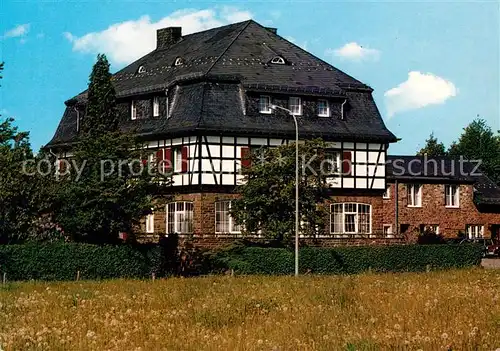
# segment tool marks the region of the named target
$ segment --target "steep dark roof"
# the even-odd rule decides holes
[[[240,132],[260,134],[290,136],[294,131],[293,121],[289,118],[278,121],[267,116],[245,116],[241,107],[241,89],[248,91],[267,91],[276,93],[335,97],[342,100],[347,98],[349,110],[346,120],[332,119],[312,119],[302,118],[300,130],[304,137],[314,136],[331,138],[378,140],[385,142],[393,142],[397,139],[385,126],[371,94],[371,88],[251,20],[184,36],[178,43],[165,49],[155,50],[116,73],[113,77],[118,99],[125,99],[131,96],[163,91],[168,88],[179,86],[177,101],[172,110],[171,118],[163,118],[146,121],[122,121],[120,127],[125,130],[133,129],[145,136],[178,133],[188,133],[197,130],[215,131],[221,133]],[[67,101],[68,107],[49,146],[73,142],[76,135],[76,112],[70,106],[75,103],[85,104],[86,91]],[[283,57],[287,64],[270,64],[271,59],[277,56]],[[175,67],[174,62],[180,56],[185,63]],[[137,73],[140,66],[145,68],[145,73]]]
[[[458,158],[442,157],[412,156],[392,155],[387,157],[386,172],[387,178],[391,179],[404,181],[449,183],[467,183],[474,184],[476,202],[483,204],[496,204],[500,205],[500,188],[485,174],[479,169],[476,161],[462,160]]]

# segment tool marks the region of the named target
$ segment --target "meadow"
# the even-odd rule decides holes
[[[495,350],[500,348],[500,272],[472,269],[423,273],[367,274],[348,276],[303,276],[297,279],[293,277],[247,276],[213,276],[197,278],[171,278],[152,281],[122,280],[47,283],[41,282],[9,283],[0,287],[0,349],[5,350],[430,350]]]

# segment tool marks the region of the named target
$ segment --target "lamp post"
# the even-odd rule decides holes
[[[295,162],[295,276],[299,276],[299,159],[298,136],[298,127],[297,118],[295,114],[290,110],[286,108],[279,106],[275,105],[271,105],[271,110],[280,109],[285,111],[289,113],[293,118],[295,125],[295,145],[296,143]]]

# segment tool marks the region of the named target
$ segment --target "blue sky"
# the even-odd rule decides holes
[[[458,137],[464,127],[478,115],[486,120],[494,130],[500,129],[500,38],[500,6],[497,1],[483,2],[337,2],[273,1],[221,2],[105,1],[65,2],[9,1],[3,0],[1,4],[0,41],[2,60],[6,62],[0,95],[1,117],[13,116],[21,130],[29,130],[35,151],[50,140],[64,111],[64,101],[86,88],[89,74],[98,51],[106,53],[115,71],[154,47],[154,33],[157,26],[182,25],[185,33],[242,20],[250,17],[264,25],[278,27],[278,33],[372,87],[375,99],[387,126],[402,140],[389,148],[392,154],[414,154],[432,131],[446,146]]]

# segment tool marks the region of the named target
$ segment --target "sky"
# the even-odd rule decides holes
[[[263,25],[279,28],[277,33],[373,88],[373,95],[386,125],[401,140],[389,147],[390,154],[413,154],[421,148],[431,132],[447,146],[459,137],[464,127],[478,116],[486,120],[495,132],[500,129],[500,7],[499,1],[384,2],[352,1],[218,1],[91,1],[17,1],[0,0],[0,60],[6,62],[0,89],[0,118],[14,117],[20,130],[29,131],[32,145],[35,151],[51,139],[65,108],[64,101],[86,89],[89,75],[97,53],[106,53],[113,73],[155,48],[155,29],[170,26],[182,26],[185,34],[252,18]]]

